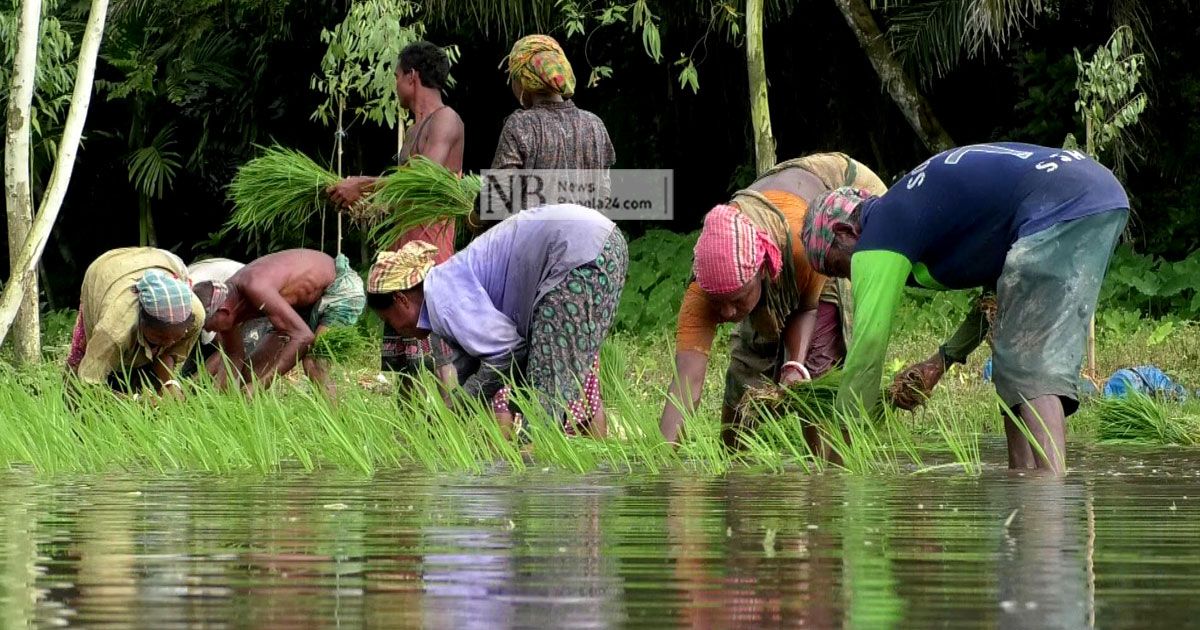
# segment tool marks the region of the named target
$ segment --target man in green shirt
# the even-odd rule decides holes
[[[1059,474],[1065,472],[1065,418],[1078,408],[1078,374],[1088,320],[1093,314],[1108,259],[1127,220],[1129,202],[1124,190],[1110,171],[1079,152],[1017,143],[970,145],[943,152],[917,167],[879,198],[855,189],[840,188],[817,199],[806,217],[802,238],[812,267],[827,276],[850,278],[853,286],[855,331],[837,401],[839,409],[876,408],[885,355],[896,310],[906,284],[944,291],[984,287],[997,292],[998,312],[994,335],[994,379],[999,396],[1010,410],[1005,419],[1010,468],[1045,468]]]

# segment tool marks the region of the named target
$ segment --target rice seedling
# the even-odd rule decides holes
[[[393,169],[379,179],[363,209],[356,210],[352,215],[369,224],[368,238],[377,246],[383,247],[394,243],[405,233],[415,227],[440,221],[465,219],[471,214],[480,189],[480,178],[474,174],[461,176],[422,156],[415,156],[401,166]]]
[[[1106,398],[1099,401],[1097,412],[1099,417],[1098,436],[1103,441],[1148,444],[1200,445],[1200,413],[1196,413],[1195,403],[1182,406],[1171,405],[1139,393],[1133,393],[1123,398]]]
[[[85,388],[69,406],[62,376],[54,369],[6,374],[0,382],[0,464],[30,466],[45,473],[121,469],[273,472],[285,468],[333,468],[368,475],[382,469],[410,469],[485,474],[496,470],[521,471],[532,467],[574,472],[598,470],[647,473],[682,471],[703,475],[721,475],[737,467],[776,472],[795,470],[820,473],[830,465],[812,453],[804,439],[805,426],[814,426],[842,461],[840,467],[855,473],[903,473],[922,466],[912,433],[891,414],[876,419],[816,410],[832,400],[829,381],[810,387],[807,401],[797,393],[794,406],[760,418],[755,431],[744,433],[740,451],[729,450],[722,444],[719,424],[709,412],[692,414],[678,447],[663,442],[657,424],[664,393],[645,384],[658,379],[615,345],[604,349],[601,374],[611,432],[607,439],[567,436],[535,402],[530,392],[517,387],[511,397],[527,413],[528,430],[519,439],[502,433],[487,405],[471,399],[447,408],[432,374],[417,377],[404,397],[385,395],[359,387],[342,387],[336,404],[327,400],[305,381],[280,380],[274,389],[253,396],[215,391],[206,375],[185,383],[187,398],[181,402],[145,394],[137,400],[115,395],[105,388]],[[979,459],[973,438],[961,448],[950,447],[967,470]],[[944,433],[957,432],[959,418],[945,418]]]
[[[361,356],[372,347],[371,340],[364,336],[357,326],[336,326],[325,329],[317,335],[309,352],[310,356],[329,360],[335,362],[344,362]]]
[[[300,152],[278,146],[264,149],[263,155],[248,162],[240,168],[229,186],[228,195],[236,207],[222,233],[237,232],[241,237],[251,240],[269,233],[291,233],[302,232],[307,222],[331,204],[324,190],[339,181],[339,177]]]

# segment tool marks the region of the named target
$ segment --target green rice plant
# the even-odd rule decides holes
[[[222,233],[235,232],[246,240],[253,240],[266,234],[291,233],[302,231],[307,223],[322,210],[330,207],[330,201],[324,190],[340,181],[338,176],[300,152],[276,145],[265,149],[260,157],[250,160],[239,169],[228,189],[228,197],[236,206]]]
[[[527,431],[519,439],[503,434],[487,404],[469,399],[448,408],[434,376],[420,373],[399,399],[353,386],[341,387],[336,403],[327,400],[313,387],[281,378],[273,389],[248,397],[239,392],[216,392],[206,374],[184,383],[186,399],[178,402],[143,391],[138,398],[118,395],[104,387],[84,387],[68,405],[63,378],[55,369],[6,373],[0,384],[0,465],[28,465],[43,473],[115,470],[189,470],[225,473],[242,470],[267,473],[287,468],[311,469],[332,468],[367,475],[388,468],[479,474],[540,468],[567,471],[655,472],[686,471],[706,476],[743,468],[773,472],[792,470],[820,472],[829,465],[809,452],[800,418],[810,418],[843,461],[841,468],[858,473],[902,472],[913,438],[895,419],[871,420],[801,411],[763,417],[756,430],[743,436],[744,449],[729,452],[721,442],[719,425],[711,416],[694,415],[678,447],[663,442],[657,425],[662,392],[642,397],[633,390],[657,376],[638,372],[632,359],[617,347],[604,352],[601,377],[611,426],[607,439],[567,436],[524,388],[514,388],[511,400],[526,412]]]
[[[1200,414],[1196,414],[1194,405],[1172,405],[1137,392],[1134,392],[1122,398],[1103,398],[1097,402],[1099,421],[1098,436],[1102,441],[1148,444],[1200,445]]]
[[[358,358],[372,348],[371,340],[367,338],[357,326],[335,326],[324,329],[314,340],[312,347],[309,351],[309,356],[325,359],[335,362],[343,362]]]
[[[971,426],[969,421],[960,413],[944,413],[940,411],[930,411],[925,417],[932,417],[938,434],[953,458],[951,465],[961,466],[964,472],[970,475],[979,475],[982,471],[982,467],[979,442],[979,434],[977,428]],[[926,467],[917,472],[926,472],[939,467]]]
[[[416,227],[445,220],[465,220],[472,212],[481,187],[480,178],[476,175],[460,175],[423,156],[415,156],[402,165],[391,170],[377,181],[366,203],[367,209],[362,217],[371,220],[367,238],[378,247],[386,247],[397,241],[407,232]]]

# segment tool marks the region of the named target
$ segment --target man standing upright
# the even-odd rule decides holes
[[[464,125],[457,113],[443,102],[441,91],[446,83],[450,68],[449,58],[441,48],[427,41],[420,41],[407,46],[399,56],[396,73],[398,98],[401,106],[413,114],[413,123],[406,136],[397,160],[402,164],[414,155],[421,155],[455,172],[461,172],[464,143]],[[412,374],[421,366],[434,368],[433,351],[443,344],[439,340],[406,338],[385,324],[381,355],[383,369]],[[451,220],[416,227],[388,248],[394,252],[411,241],[425,241],[439,248],[434,261],[440,265],[454,253],[455,229]],[[343,208],[351,206],[371,190],[378,177],[356,176],[344,179],[327,191],[333,201]]]

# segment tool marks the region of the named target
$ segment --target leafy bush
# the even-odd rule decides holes
[[[1157,317],[1167,316],[1183,319],[1200,319],[1200,250],[1177,262],[1170,262],[1157,257],[1136,254],[1129,245],[1121,245],[1115,252],[1100,295],[1100,306],[1102,310],[1115,308]]]
[[[653,229],[629,243],[629,271],[614,325],[617,330],[645,332],[673,326],[691,275],[692,253],[699,233],[682,234],[660,229]]]

